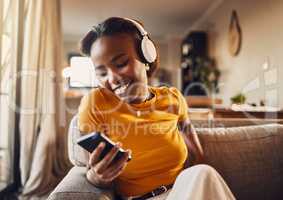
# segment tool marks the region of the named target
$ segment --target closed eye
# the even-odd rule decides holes
[[[127,59],[127,60],[121,63],[117,63],[116,66],[118,68],[122,68],[128,65],[129,61],[129,59]]]
[[[107,71],[101,70],[95,70],[96,75],[98,76],[102,76],[103,77],[107,75]]]
[[[103,77],[107,75],[107,73],[97,73],[97,76],[99,76]]]

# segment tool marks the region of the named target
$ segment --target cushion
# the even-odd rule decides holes
[[[224,128],[215,128],[211,129],[207,128],[201,129],[197,129],[201,142],[204,148],[206,163],[212,166],[219,172],[230,187],[237,199],[278,199],[283,197],[283,189],[282,191],[283,180],[283,125],[275,124],[267,124],[269,125],[248,126],[244,127]]]

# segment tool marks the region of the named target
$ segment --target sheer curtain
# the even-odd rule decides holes
[[[18,94],[17,87],[19,83],[18,79],[16,75],[20,68],[21,62],[22,29],[21,25],[23,21],[22,13],[22,1],[16,0],[1,0],[0,3],[0,112],[0,184],[0,191],[5,188],[13,186],[19,182],[18,170],[16,168],[18,165],[18,133],[17,125],[18,113],[15,104],[18,104]]]
[[[21,85],[21,102],[20,125],[20,139],[21,143],[20,150],[20,166],[23,189],[22,199],[26,197],[30,200],[30,195],[40,196],[49,193],[66,173],[70,166],[67,156],[66,147],[66,126],[64,122],[63,98],[62,94],[60,77],[62,64],[62,47],[61,28],[60,1],[56,0],[25,0],[25,15],[23,53],[22,70],[20,75],[22,80]]]

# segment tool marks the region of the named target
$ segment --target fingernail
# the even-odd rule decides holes
[[[100,147],[104,147],[105,145],[104,141],[103,143],[102,141],[100,144]]]

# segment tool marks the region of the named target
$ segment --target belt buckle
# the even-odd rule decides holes
[[[164,186],[160,186],[158,189],[164,190],[163,191],[157,194],[154,192],[155,190],[151,192],[152,196],[154,197],[163,193],[167,192],[167,190],[166,186],[162,185]]]

